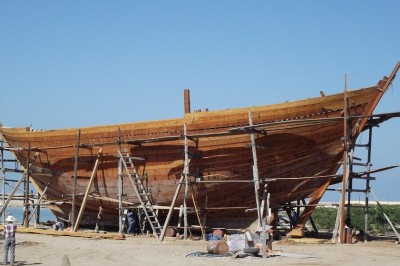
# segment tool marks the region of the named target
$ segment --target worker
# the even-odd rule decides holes
[[[63,231],[64,229],[64,223],[60,221],[56,221],[53,225],[53,229],[57,231]]]
[[[8,252],[10,248],[10,264],[13,265],[15,260],[15,234],[17,227],[17,225],[13,223],[16,219],[11,215],[9,215],[6,219],[7,224],[4,225],[4,235],[5,237],[3,247],[3,265],[7,265],[8,261]]]
[[[127,220],[128,226],[127,233],[130,234],[136,234],[136,217],[134,211],[131,209],[129,209],[127,213]]]

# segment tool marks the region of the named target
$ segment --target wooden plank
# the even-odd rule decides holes
[[[76,232],[79,227],[79,224],[86,206],[88,195],[92,185],[97,172],[97,169],[99,165],[101,157],[102,152],[102,148],[100,148],[97,159],[94,166],[91,177],[87,186],[87,189],[85,193],[84,198],[81,204],[81,206],[76,222],[74,226],[73,231]]]
[[[21,227],[17,227],[17,232],[20,233],[26,233],[39,234],[57,236],[67,236],[76,237],[93,238],[97,238],[115,240],[124,240],[125,236],[121,234],[107,233],[98,233],[88,232],[80,231],[82,232],[64,231],[56,231],[52,229],[50,229],[44,228],[46,229],[32,228],[33,227],[27,228]],[[0,229],[4,231],[4,226],[0,224]]]

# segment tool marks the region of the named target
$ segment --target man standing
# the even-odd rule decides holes
[[[6,218],[7,224],[4,225],[4,233],[5,237],[3,247],[3,265],[7,265],[9,248],[11,248],[10,261],[10,265],[13,265],[15,260],[15,234],[17,227],[17,225],[12,223],[16,220],[13,216],[10,215]]]
[[[136,232],[136,219],[134,211],[131,209],[129,209],[127,215],[128,228],[127,231],[128,234],[135,234]]]

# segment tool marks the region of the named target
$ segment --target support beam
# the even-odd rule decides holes
[[[257,158],[256,146],[254,132],[252,117],[251,113],[252,112],[248,111],[248,116],[250,128],[250,133],[252,151],[253,161],[253,176],[255,195],[256,204],[258,219],[258,226],[261,227],[262,225],[262,220],[260,208],[259,189],[260,188],[259,181],[258,163]]]
[[[99,229],[101,226],[103,214],[103,209],[100,205],[98,214],[97,216],[95,228],[95,232],[98,233],[99,231]]]
[[[74,163],[74,167],[73,186],[72,201],[71,210],[70,223],[72,228],[74,228],[75,224],[75,220],[76,204],[76,190],[77,180],[78,162],[79,158],[80,138],[80,129],[78,129],[77,136],[77,141],[75,153]]]
[[[266,258],[267,237],[267,227],[270,223],[269,208],[269,196],[268,189],[267,191],[268,185],[264,183],[264,187],[262,199],[260,208],[260,212],[261,218],[263,218],[264,208],[265,205],[266,218],[265,220],[263,219],[261,220],[262,228],[261,236],[262,240],[262,258]]]
[[[122,234],[124,225],[123,222],[123,215],[124,215],[122,207],[122,203],[123,185],[123,164],[122,162],[123,158],[121,158],[122,151],[121,142],[121,137],[120,128],[118,128],[118,153],[120,157],[119,156],[118,163],[118,179],[117,183],[118,189],[118,213],[119,229],[119,233]]]
[[[372,127],[370,127],[368,131],[369,132],[367,148],[367,174],[365,192],[365,199],[364,220],[365,224],[364,231],[364,242],[367,242],[369,230],[368,229],[369,225],[369,221],[368,217],[369,213],[369,200],[370,182],[370,178],[371,178],[370,174],[372,149]]]
[[[316,234],[319,234],[318,229],[316,226],[316,225],[311,215],[309,218],[309,220]],[[303,199],[302,198],[302,203],[305,204],[306,204],[305,200]],[[298,211],[296,215],[298,215],[299,212]]]
[[[172,213],[174,209],[177,197],[181,188],[184,179],[184,175],[182,174],[180,179],[177,185],[177,187],[170,207],[161,233],[159,237],[159,242],[162,242],[165,236],[166,230],[169,224],[171,217],[172,217]]]
[[[97,171],[100,161],[102,154],[102,148],[100,148],[95,164],[92,174],[89,181],[81,206],[75,225],[73,229],[74,232],[76,232],[79,227],[80,222],[84,212],[86,206],[88,195],[90,191],[91,187],[95,177],[97,176]]]
[[[31,146],[29,142],[29,147],[28,151],[27,162],[26,164],[28,169],[27,175],[25,175],[24,188],[24,202],[23,207],[24,205],[23,212],[23,223],[25,228],[28,228],[29,226],[29,183],[30,161],[29,163],[30,157],[30,153],[31,149],[30,148]]]
[[[202,222],[201,219],[198,208],[197,207],[195,196],[193,190],[193,186],[192,188],[192,200],[194,205],[194,209],[197,217],[198,219],[199,224],[201,231],[202,235],[202,239],[205,240],[206,240],[204,227]]]
[[[349,151],[351,138],[350,134],[349,121],[349,98],[347,92],[347,74],[345,77],[345,90],[344,95],[345,93],[344,102],[344,120],[343,142],[344,147],[343,160],[343,172],[342,185],[341,198],[339,212],[340,210],[340,228],[339,232],[340,236],[340,243],[345,243],[345,239],[344,232],[346,215],[345,212],[345,207],[347,183],[349,176],[350,168],[349,166],[350,162],[348,161],[349,157]]]
[[[1,151],[0,149],[1,155],[1,166],[2,184],[2,206],[5,206],[5,177],[4,160],[4,152],[3,147],[4,143],[5,142],[1,141]],[[3,226],[5,223],[5,215],[2,215],[2,220]]]
[[[36,212],[39,207],[40,209],[40,205],[43,198],[50,184],[50,182],[48,182],[45,188],[42,193],[42,194],[38,200],[37,204],[36,204],[34,209],[30,216],[29,217],[29,222],[33,216]]]
[[[326,188],[330,185],[331,179],[328,179],[319,189],[315,191],[313,195],[310,199],[307,205],[302,212],[298,220],[298,222],[295,228],[289,233],[291,236],[295,236],[300,237],[304,236],[304,227],[309,218],[316,207],[318,203],[324,194],[326,190]]]
[[[183,209],[184,215],[184,238],[186,241],[187,237],[188,226],[187,213],[187,200],[189,181],[188,182],[189,172],[189,162],[188,145],[187,130],[187,126],[185,122],[184,127],[184,154],[185,158],[184,163],[184,168],[183,172],[185,184],[184,193],[183,205],[184,205]]]

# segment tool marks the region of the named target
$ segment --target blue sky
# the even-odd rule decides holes
[[[183,89],[190,88],[192,108],[213,110],[267,104],[318,96],[321,89],[327,94],[344,91],[344,73],[348,73],[348,89],[374,85],[385,75],[389,75],[400,56],[399,12],[400,2],[395,0],[369,1],[12,1],[2,0],[0,4],[0,121],[5,125],[14,127],[32,125],[36,129],[66,128],[180,117],[183,113]],[[400,163],[400,140],[395,136],[400,128],[399,119],[393,119],[374,131],[373,164],[377,168]],[[400,200],[400,169],[380,174],[371,185],[380,200]],[[400,111],[399,76],[393,87],[381,102],[376,113]],[[326,200],[338,200],[340,195],[330,192]]]

